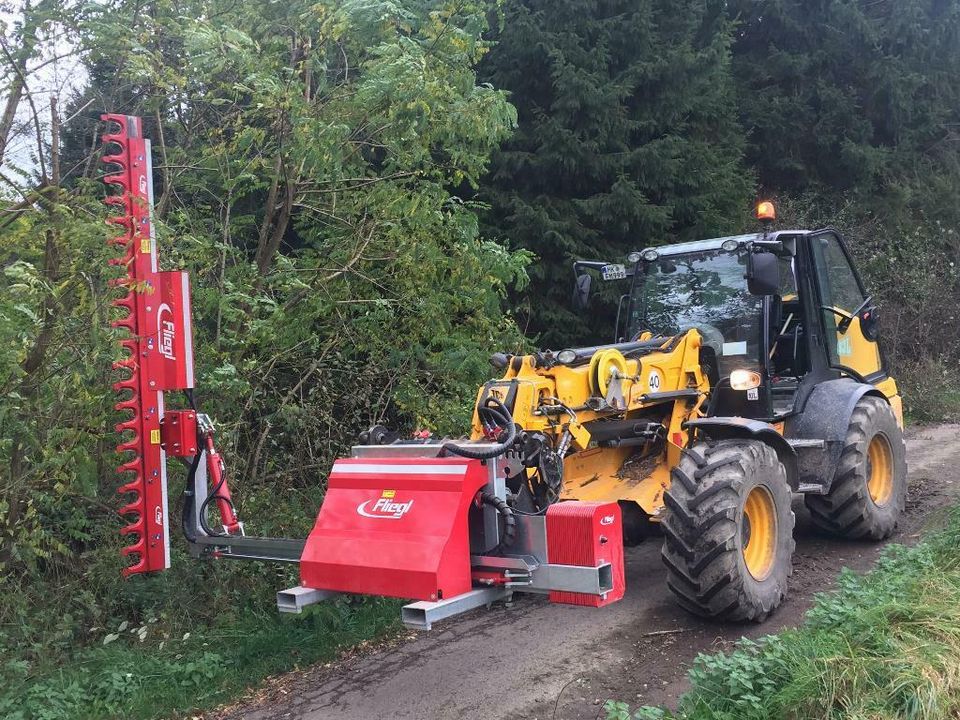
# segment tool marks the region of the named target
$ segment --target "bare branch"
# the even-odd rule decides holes
[[[172,191],[171,174],[168,165],[167,149],[164,134],[162,117],[160,113],[159,106],[155,110],[155,117],[161,157],[163,161],[163,192],[159,199],[156,208],[157,218],[161,220],[166,216]]]
[[[0,34],[0,47],[16,74],[11,94],[2,122],[6,122],[6,112],[11,111],[15,115],[19,102],[27,87],[25,72],[27,53],[23,53],[19,59],[15,59],[9,49],[5,39]],[[46,182],[47,176],[39,115],[31,94],[26,92],[26,97],[31,107],[33,124],[35,130],[37,146],[37,155],[41,169],[41,177]],[[9,133],[9,128],[4,135],[5,125],[0,125],[0,160],[5,149]],[[17,104],[11,110],[10,101],[13,97],[15,92],[17,97]],[[11,127],[13,118],[11,117]]]

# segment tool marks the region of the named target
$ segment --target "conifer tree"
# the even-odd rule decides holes
[[[507,4],[498,43],[485,60],[481,74],[497,88],[508,90],[519,115],[519,128],[497,155],[485,187],[492,209],[487,218],[492,230],[514,246],[533,250],[540,258],[530,270],[533,281],[519,319],[543,346],[557,347],[575,342],[610,340],[616,300],[609,298],[593,310],[589,324],[572,310],[569,302],[573,259],[623,260],[628,251],[673,240],[690,239],[738,229],[730,222],[748,202],[752,179],[741,167],[742,133],[737,123],[729,59],[731,31],[723,2],[678,0],[511,0]]]
[[[956,136],[960,113],[960,4],[957,0],[778,0],[774,1],[732,0],[728,9],[737,25],[733,62],[743,122],[749,137],[748,157],[763,184],[775,190],[829,189],[879,197],[877,208],[889,208],[915,181],[942,173],[957,162]]]

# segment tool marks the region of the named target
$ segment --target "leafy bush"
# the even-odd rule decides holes
[[[51,49],[50,36],[76,45],[88,85],[57,114],[26,100],[20,110],[45,129],[64,119],[59,144],[42,133],[26,159],[2,155],[10,136],[0,137],[4,189],[0,196],[0,525],[0,656],[4,657],[1,714],[41,717],[149,716],[166,708],[188,709],[294,663],[327,656],[339,644],[393,627],[393,603],[339,604],[303,625],[276,620],[274,591],[297,583],[296,568],[194,562],[176,539],[171,572],[121,582],[117,486],[111,362],[120,354],[110,323],[115,267],[97,173],[98,110],[141,115],[153,142],[157,232],[163,268],[183,267],[192,275],[198,398],[215,420],[241,514],[256,534],[304,538],[314,521],[329,466],[366,427],[376,422],[456,433],[465,427],[490,351],[514,348],[524,341],[502,303],[509,287],[523,286],[530,253],[505,249],[479,235],[476,203],[467,200],[497,143],[512,131],[516,116],[503,92],[477,81],[473,68],[488,48],[486,5],[477,3],[348,1],[339,3],[194,0],[151,8],[122,0],[108,4],[42,3],[24,6],[22,22],[3,27],[13,57],[23,59],[28,72]],[[179,518],[176,493],[183,473],[171,471],[171,518]],[[33,124],[17,122],[18,144],[33,143]],[[187,632],[192,641],[172,649]],[[168,393],[169,407],[183,401]]]
[[[108,633],[99,628],[94,635],[98,643],[74,652],[69,662],[58,666],[50,656],[7,661],[0,669],[0,716],[14,720],[59,720],[63,718],[150,718],[174,713],[182,714],[229,698],[246,687],[251,678],[258,678],[330,657],[339,648],[397,630],[398,602],[370,600],[338,601],[309,610],[303,618],[284,618],[264,607],[255,613],[227,614],[221,619],[172,636],[164,620],[137,626],[123,622]]]

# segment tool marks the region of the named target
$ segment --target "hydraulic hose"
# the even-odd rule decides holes
[[[503,521],[503,529],[498,544],[489,550],[486,551],[482,554],[489,555],[498,552],[510,547],[513,543],[516,537],[517,529],[517,521],[513,511],[509,506],[506,501],[488,492],[481,492],[480,499],[482,503],[494,507],[502,517]]]
[[[468,447],[451,442],[444,443],[442,447],[443,451],[463,457],[479,460],[488,460],[505,454],[513,444],[516,438],[516,427],[510,412],[500,401],[491,397],[486,400],[486,404],[477,410],[483,423],[485,414],[494,419],[494,426],[499,426],[506,434],[504,438],[492,447],[484,450],[475,450]]]
[[[219,500],[224,500],[228,502],[233,509],[233,502],[224,496],[219,494],[226,480],[226,473],[224,472],[216,485],[211,492],[203,501],[200,506],[198,516],[201,527],[206,534],[213,537],[229,537],[231,534],[213,530],[209,525],[206,516],[207,510],[212,501]]]
[[[187,533],[187,522],[188,514],[191,505],[197,502],[194,492],[196,475],[201,461],[205,454],[214,459],[218,464],[219,472],[214,475],[217,479],[212,490],[200,504],[198,512],[199,523],[202,530],[206,535],[214,537],[230,537],[230,532],[220,532],[211,528],[207,520],[207,512],[210,505],[213,501],[221,501],[229,506],[229,510],[236,516],[236,510],[229,493],[221,494],[221,490],[225,487],[227,479],[225,468],[213,444],[212,435],[208,438],[198,426],[197,439],[197,451],[189,467],[187,483],[184,493],[185,499],[182,517],[182,523],[185,535],[189,541],[193,542],[197,539]],[[193,389],[186,389],[184,394],[192,410],[199,415],[196,399]],[[225,526],[227,519],[223,518]]]
[[[199,511],[199,520],[203,531],[209,535],[221,537],[227,537],[232,536],[236,530],[242,535],[243,529],[236,512],[228,486],[226,469],[222,458],[215,449],[212,432],[204,433],[202,439],[205,443],[205,453],[211,480],[214,484],[213,489],[201,504]],[[207,509],[212,501],[217,502],[225,532],[215,532],[209,527],[206,517]]]

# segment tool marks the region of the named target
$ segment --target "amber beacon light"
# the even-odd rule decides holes
[[[759,202],[756,208],[755,215],[758,220],[765,222],[772,222],[776,220],[776,210],[774,204],[769,201]]]

